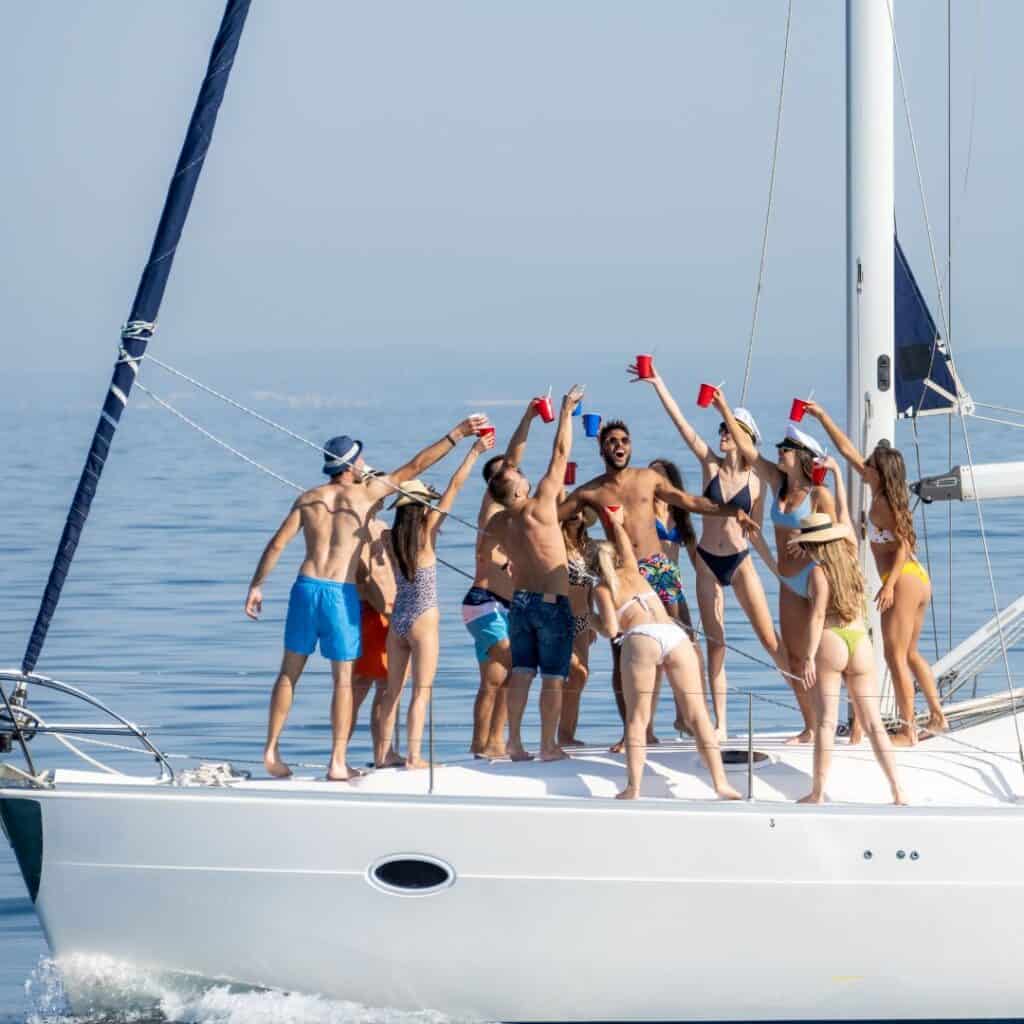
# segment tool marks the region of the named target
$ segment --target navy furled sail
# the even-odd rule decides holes
[[[914,277],[898,239],[894,237],[895,249],[895,326],[894,339],[896,404],[898,414],[901,418],[957,412],[961,403],[970,412],[971,398],[960,384],[945,345]]]
[[[228,0],[158,225],[150,256],[143,272],[127,323],[122,332],[119,354],[100,417],[72,503],[22,664],[22,671],[27,674],[34,670],[88,514],[114,435],[153,331],[175,254],[208,149],[251,0]]]

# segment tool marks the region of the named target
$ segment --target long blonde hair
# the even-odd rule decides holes
[[[880,494],[888,502],[894,518],[895,534],[909,549],[911,556],[914,552],[916,547],[916,534],[913,523],[913,516],[909,507],[909,493],[907,485],[906,467],[901,452],[890,446],[879,444],[873,452],[870,461],[880,479]]]
[[[608,588],[614,601],[618,601],[618,579],[619,559],[615,546],[609,541],[598,541],[593,545],[592,554],[593,563],[592,569],[600,579]]]
[[[821,543],[806,545],[805,549],[824,572],[829,586],[829,601],[827,614],[845,623],[856,621],[864,616],[865,602],[865,582],[858,563],[851,550],[849,541],[845,539],[837,539]]]

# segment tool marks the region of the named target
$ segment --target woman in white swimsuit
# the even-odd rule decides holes
[[[645,761],[647,729],[652,716],[652,697],[657,669],[661,666],[693,729],[698,749],[710,772],[715,792],[723,799],[741,799],[740,795],[728,782],[717,741],[703,697],[695,649],[683,629],[669,618],[659,598],[640,574],[630,539],[624,528],[623,508],[605,509],[605,523],[612,541],[596,544],[596,570],[600,581],[594,590],[598,630],[621,645],[621,663],[626,712],[625,742],[628,784],[618,795],[619,800],[638,798]]]

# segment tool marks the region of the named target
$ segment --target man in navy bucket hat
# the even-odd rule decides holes
[[[272,691],[264,765],[272,777],[287,777],[291,772],[279,753],[279,739],[293,701],[294,689],[309,657],[319,643],[321,654],[331,662],[333,689],[331,709],[332,752],[327,774],[328,781],[348,781],[360,774],[347,764],[347,747],[352,719],[352,665],[361,653],[360,604],[356,581],[369,520],[386,497],[423,472],[454,449],[458,441],[475,433],[486,422],[484,416],[470,416],[396,470],[384,475],[372,474],[362,457],[363,443],[344,434],[332,438],[323,445],[323,472],[330,480],[301,494],[265,548],[252,579],[245,604],[245,613],[256,620],[262,611],[262,586],[290,541],[302,531],[307,551],[289,596],[281,667]]]

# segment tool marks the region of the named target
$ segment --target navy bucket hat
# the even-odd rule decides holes
[[[363,441],[355,440],[347,435],[341,435],[332,438],[326,442],[323,448],[324,458],[323,473],[329,476],[337,475],[350,468],[359,457],[363,448]]]

